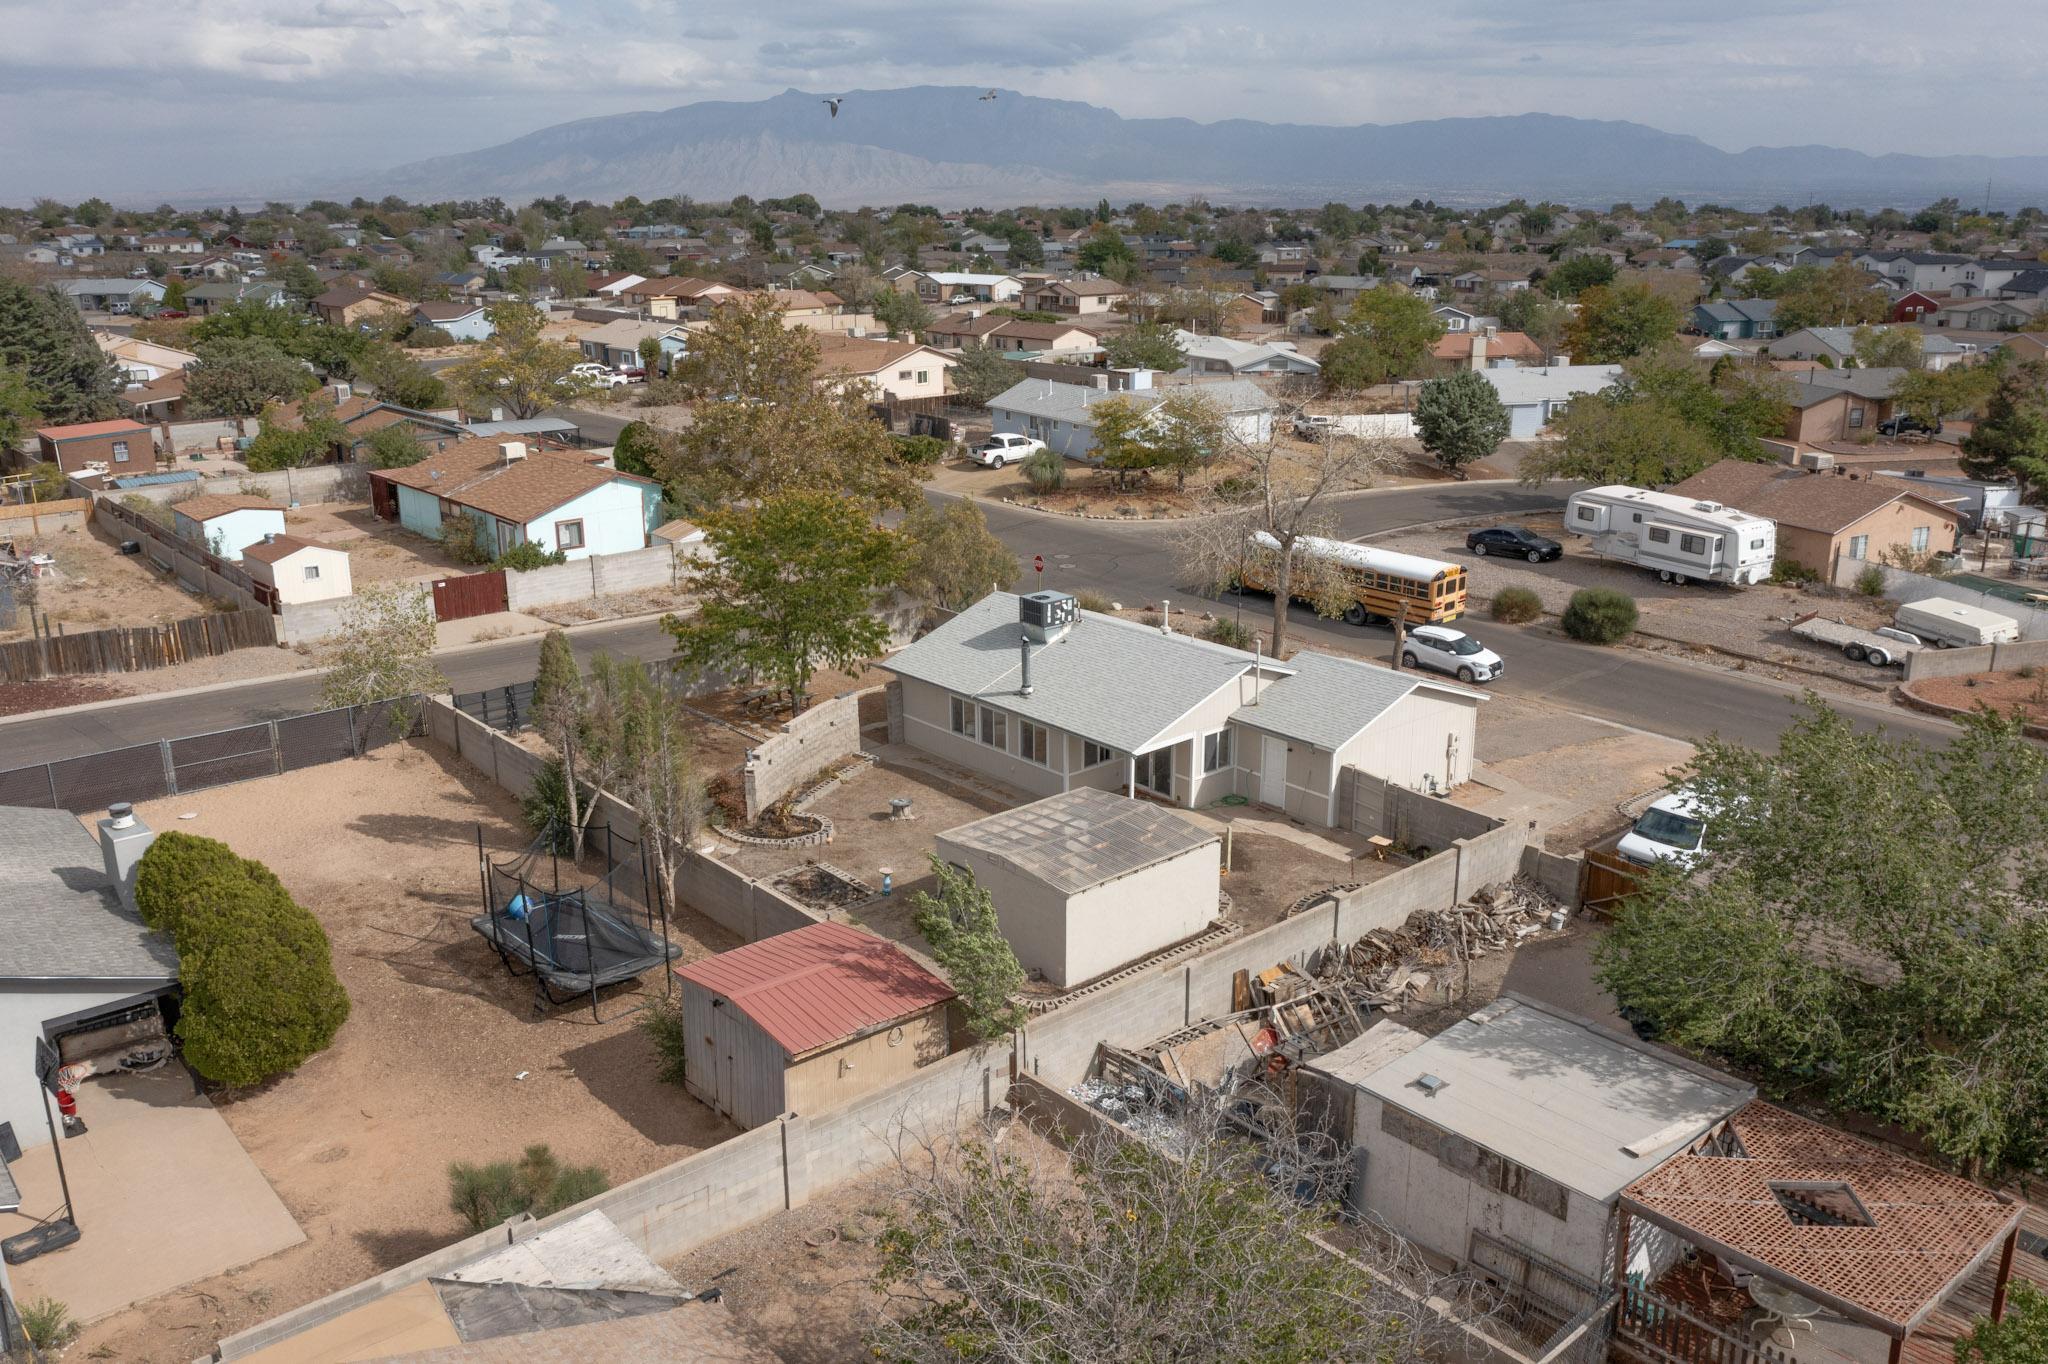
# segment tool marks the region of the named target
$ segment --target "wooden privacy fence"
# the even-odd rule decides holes
[[[276,645],[275,617],[266,611],[243,610],[184,619],[164,626],[120,627],[68,635],[50,635],[0,646],[0,682],[26,682],[48,677],[142,671],[171,666],[188,660],[221,655],[241,648]]]

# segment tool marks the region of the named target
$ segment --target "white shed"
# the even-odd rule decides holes
[[[945,861],[967,869],[991,896],[1002,931],[1023,966],[1062,988],[1080,985],[1203,932],[1219,915],[1221,846],[1220,837],[1168,807],[1084,786],[938,834],[937,853]]]
[[[278,603],[294,605],[353,595],[348,552],[288,535],[274,535],[243,549],[243,567],[254,581],[268,588]]]
[[[284,508],[265,498],[246,494],[213,494],[197,496],[172,504],[175,530],[180,536],[195,541],[223,559],[239,561],[247,547],[286,533]]]

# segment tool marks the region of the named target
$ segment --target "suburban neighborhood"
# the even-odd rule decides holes
[[[862,5],[828,47],[853,72],[948,71],[934,86],[696,101],[653,115],[591,105],[640,160],[603,160],[574,123],[532,118],[514,193],[453,155],[378,177],[321,165],[264,193],[144,193],[96,160],[94,194],[9,179],[0,218],[0,1358],[270,1363],[588,1360],[1624,1364],[2048,1364],[2048,223],[2017,156],[1872,157],[1869,185],[1793,146],[1636,164],[1615,122],[1587,167],[1536,154],[1518,119],[1445,119],[1418,171],[1402,124],[1260,123],[1228,101],[1103,132],[1095,107],[958,84],[957,34],[1021,45],[1014,16],[919,21],[917,60],[885,66],[853,41]],[[396,6],[327,4],[254,63],[314,78],[332,33],[444,35]],[[1546,63],[1491,17],[1467,35],[1501,65]],[[1575,57],[1592,76],[1655,45],[1646,36]],[[2008,180],[1923,194],[1950,160]],[[1477,170],[1450,152],[1482,123],[1503,145]],[[945,102],[934,128],[869,115]]]

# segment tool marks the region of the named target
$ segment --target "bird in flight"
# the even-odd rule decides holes
[[[998,91],[991,89],[978,98],[982,101],[995,101],[998,97]]]
[[[838,113],[844,97],[822,99],[821,102],[829,108],[831,117],[836,119]]]

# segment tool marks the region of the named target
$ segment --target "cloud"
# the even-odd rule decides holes
[[[1518,61],[1522,64],[1529,64],[1540,63],[1543,59],[1539,54],[1531,53],[1522,56]]]
[[[405,14],[389,0],[321,0],[309,13],[281,15],[275,22],[282,26],[302,28],[342,28],[387,29],[395,21],[403,19]]]
[[[718,42],[737,40],[740,36],[737,29],[727,26],[697,26],[684,29],[681,36],[695,41]]]
[[[312,58],[305,52],[282,43],[274,42],[243,49],[238,55],[241,61],[254,64],[273,66],[311,66]]]

